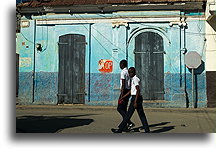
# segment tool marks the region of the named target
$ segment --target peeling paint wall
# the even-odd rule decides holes
[[[85,72],[85,89],[86,93],[85,100],[85,104],[94,105],[117,105],[117,101],[120,93],[119,85],[120,81],[119,79],[120,75],[119,61],[128,58],[129,67],[135,65],[134,53],[135,43],[135,38],[139,33],[147,31],[158,33],[163,38],[165,54],[164,55],[164,100],[154,101],[146,101],[143,106],[150,107],[187,107],[186,99],[190,100],[188,106],[192,107],[191,88],[191,73],[187,68],[185,75],[184,59],[184,55],[181,53],[181,67],[180,64],[180,45],[182,49],[184,43],[188,51],[197,51],[201,56],[205,63],[204,42],[205,22],[203,18],[203,14],[187,14],[187,27],[184,41],[184,30],[179,28],[178,24],[171,27],[169,23],[173,20],[176,21],[180,19],[180,11],[163,11],[163,13],[153,12],[142,12],[122,12],[110,14],[104,14],[100,15],[96,14],[53,15],[33,16],[31,21],[25,17],[21,18],[30,22],[30,27],[21,28],[21,35],[18,36],[17,50],[18,48],[20,53],[19,82],[19,100],[21,103],[48,104],[56,104],[58,100],[57,96],[58,88],[59,47],[58,49],[59,36],[67,34],[78,34],[85,35],[86,39]],[[197,86],[196,90],[198,103],[198,107],[206,107],[206,75],[204,69],[201,74],[197,75],[196,82]],[[106,73],[101,73],[98,68],[98,62],[102,59],[108,59],[113,61],[112,72]],[[36,43],[42,44],[42,52],[35,50],[35,68],[34,91],[33,88],[33,83],[34,47]],[[119,22],[112,22],[111,17],[121,18]],[[42,20],[35,28],[34,20]],[[139,18],[143,18],[142,22],[137,22],[135,18]],[[95,20],[90,18],[102,19],[92,24]],[[36,37],[34,40],[34,32],[36,32]],[[148,19],[146,23],[144,17]],[[85,18],[91,21],[85,20]],[[123,18],[124,22],[121,22]],[[80,23],[77,22],[80,19]]]

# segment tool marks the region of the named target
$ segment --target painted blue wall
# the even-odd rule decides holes
[[[34,19],[65,18],[76,18],[76,15],[70,15],[64,14],[66,15],[57,15],[35,16],[30,22],[30,26],[26,28],[21,28],[21,33],[18,37],[17,49],[20,53],[19,97],[20,103],[53,104],[57,103],[58,83],[58,44],[59,36],[66,34],[80,34],[85,35],[87,44],[86,43],[85,72],[85,87],[87,94],[85,99],[85,103],[91,105],[117,105],[117,101],[119,94],[119,81],[120,74],[119,61],[126,58],[126,51],[128,48],[128,57],[129,67],[135,65],[133,51],[135,47],[135,43],[134,38],[139,33],[147,31],[151,31],[157,33],[162,36],[164,43],[164,49],[166,53],[164,56],[164,86],[165,92],[163,101],[153,101],[144,103],[144,106],[149,107],[185,107],[186,103],[185,86],[188,94],[189,102],[192,103],[191,92],[191,75],[187,68],[186,81],[185,85],[184,65],[184,57],[182,53],[182,85],[180,88],[180,59],[179,55],[180,45],[180,28],[176,25],[170,28],[169,23],[141,23],[137,22],[129,23],[128,36],[127,35],[127,28],[123,26],[113,28],[111,23],[108,22],[104,23],[87,24],[89,23],[82,24],[42,25],[37,25],[35,29]],[[204,35],[199,33],[203,33],[205,29],[204,21],[199,19],[200,15],[196,17],[199,18],[188,21],[188,29],[186,29],[186,48],[190,51],[197,51],[205,61],[204,47],[205,47]],[[126,19],[130,16],[140,16],[145,15],[150,17],[152,15],[180,15],[179,11],[158,13],[158,11],[152,13],[143,11],[130,13],[125,12],[102,15],[93,14],[77,15],[78,16],[84,18],[93,18],[116,17],[120,15]],[[197,78],[198,107],[206,107],[206,85],[205,70]],[[113,73],[101,73],[98,69],[98,61],[102,59],[111,59],[113,62]],[[33,81],[32,74],[33,70],[34,46],[37,43],[42,43],[43,52],[35,52],[35,78],[34,101],[33,98]],[[126,39],[131,39],[127,49],[126,47]],[[91,49],[91,61],[89,61],[89,54]],[[36,33],[36,38],[34,42],[34,30]],[[181,31],[183,44],[183,28]],[[137,34],[134,34],[134,30],[139,30]],[[28,20],[27,18],[23,17],[22,20]],[[89,62],[91,67],[89,70]]]
[[[29,0],[16,0],[16,4],[23,3],[21,2],[31,1]]]

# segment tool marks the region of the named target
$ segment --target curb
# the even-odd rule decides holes
[[[41,110],[69,110],[73,109],[82,110],[87,110],[85,109],[96,111],[101,110],[99,111],[106,110],[116,110],[116,107],[114,106],[97,106],[79,105],[16,105],[16,109],[23,110],[31,109],[36,110],[40,109]],[[145,111],[150,112],[162,112],[179,113],[216,113],[216,108],[144,108]]]

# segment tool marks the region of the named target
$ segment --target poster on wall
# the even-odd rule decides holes
[[[101,73],[111,73],[113,70],[113,61],[108,59],[102,59],[100,60],[99,60],[98,64],[98,68]]]

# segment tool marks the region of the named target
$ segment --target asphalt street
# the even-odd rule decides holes
[[[118,112],[116,111],[116,107],[104,106],[71,105],[16,105],[16,133],[68,133],[72,134],[79,133],[108,133],[113,134],[110,129],[112,128],[116,128],[122,119]],[[200,108],[196,109],[190,108],[144,108],[149,124],[151,132],[150,134],[155,133],[216,133],[216,112],[215,108]],[[123,133],[124,134],[139,134],[141,133],[146,134],[141,127],[141,123],[138,117],[137,111],[135,112],[132,118],[132,120],[136,125],[132,131]]]

